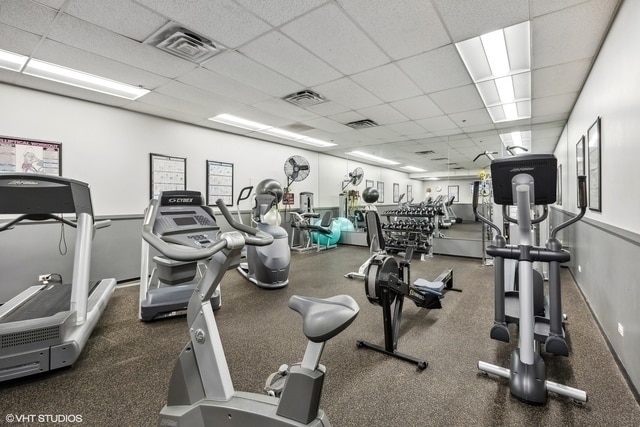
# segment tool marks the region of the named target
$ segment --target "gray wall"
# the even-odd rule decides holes
[[[640,134],[640,56],[636,54],[640,31],[638,20],[640,13],[640,1],[628,0],[623,2],[559,140],[555,153],[563,169],[563,204],[561,209],[571,214],[576,213],[576,144],[598,117],[601,117],[601,142],[602,212],[589,210],[584,220],[562,237],[572,252],[571,268],[580,288],[636,389],[640,389],[640,293],[639,289],[640,223],[638,216],[640,200],[636,183],[640,148],[637,139]],[[618,323],[624,326],[624,337],[618,333]]]

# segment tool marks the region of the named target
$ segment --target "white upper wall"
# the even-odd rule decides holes
[[[359,165],[365,171],[365,179],[385,182],[385,203],[391,205],[393,183],[400,183],[400,193],[405,192],[407,184],[412,184],[414,195],[423,194],[422,182],[410,179],[407,174],[292,147],[263,141],[163,119],[125,110],[4,84],[0,85],[0,135],[50,141],[62,143],[62,170],[64,176],[87,182],[91,186],[94,209],[97,215],[142,214],[148,202],[150,192],[149,153],[155,153],[187,158],[187,188],[206,194],[206,160],[234,163],[234,200],[243,186],[254,185],[266,178],[273,178],[286,185],[283,164],[290,156],[301,155],[309,161],[311,170],[307,179],[292,184],[291,188],[295,195],[295,207],[299,206],[298,194],[303,191],[314,192],[316,207],[337,207],[343,179]],[[250,201],[241,204],[241,209],[250,209]],[[356,188],[362,193],[365,187],[365,180]]]
[[[587,136],[587,130],[601,116],[601,143],[602,213],[588,210],[587,217],[636,233],[640,233],[640,223],[637,216],[640,211],[640,194],[638,190],[638,166],[640,158],[640,144],[636,143],[640,135],[640,58],[637,54],[637,42],[640,38],[640,27],[637,22],[640,15],[640,1],[627,1],[622,3],[621,7],[571,115],[557,146],[555,153],[560,164],[563,164],[563,208],[572,211],[576,211],[576,145],[582,136]]]

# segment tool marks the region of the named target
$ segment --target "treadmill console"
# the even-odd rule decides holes
[[[153,229],[155,234],[168,242],[185,246],[194,247],[199,249],[207,247],[215,242],[219,227],[210,208],[202,205],[202,197],[199,192],[187,191],[171,191],[162,193],[160,197],[161,201]]]

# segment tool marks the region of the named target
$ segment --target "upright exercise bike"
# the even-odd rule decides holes
[[[189,301],[187,317],[190,340],[181,353],[171,376],[167,402],[160,414],[160,425],[165,426],[330,426],[327,416],[319,408],[325,369],[319,362],[326,341],[335,336],[351,324],[359,311],[357,303],[350,296],[340,295],[324,299],[296,296],[290,298],[288,306],[303,316],[303,331],[309,341],[301,364],[292,366],[287,376],[280,397],[234,391],[211,304],[211,297],[226,272],[239,262],[243,245],[264,246],[273,243],[273,237],[267,233],[239,223],[234,220],[221,199],[215,203],[235,232],[220,233],[212,244],[205,247],[177,245],[172,244],[155,233],[153,227],[158,210],[158,199],[153,199],[148,209],[143,224],[143,238],[167,258],[185,261],[210,259],[207,269]],[[192,239],[176,230],[171,239],[187,242]]]
[[[498,226],[477,213],[478,181],[474,185],[473,207],[477,218],[498,231],[493,243],[487,247],[487,254],[494,257],[495,281],[495,319],[490,338],[508,342],[510,338],[505,317],[505,290],[504,259],[512,259],[518,261],[519,297],[519,347],[513,350],[510,369],[480,361],[477,366],[480,371],[509,379],[511,394],[526,403],[540,405],[546,403],[548,390],[572,398],[577,401],[587,402],[587,393],[581,390],[546,380],[545,364],[540,354],[540,345],[544,343],[545,351],[557,355],[568,356],[569,351],[564,332],[561,299],[560,264],[570,260],[570,254],[564,250],[556,236],[559,231],[580,220],[586,211],[586,177],[578,177],[579,214],[567,221],[556,226],[552,231],[546,247],[533,246],[531,208],[536,205],[547,205],[556,202],[556,179],[557,161],[554,155],[528,154],[510,158],[492,160],[491,167],[495,204],[517,206],[517,219],[512,219],[519,227],[520,242],[518,246],[506,244]],[[536,316],[534,309],[534,281],[533,262],[549,262],[549,319]]]

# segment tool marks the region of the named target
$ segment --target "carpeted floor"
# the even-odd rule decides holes
[[[479,360],[507,366],[512,346],[488,338],[493,315],[492,267],[482,267],[479,260],[437,256],[424,262],[412,261],[412,278],[434,279],[444,268],[453,268],[455,285],[465,292],[446,294],[443,310],[420,310],[410,301],[406,301],[398,350],[428,360],[428,369],[419,372],[414,365],[356,346],[356,339],[383,344],[382,309],[367,302],[363,281],[344,279],[343,274],[356,270],[369,254],[365,248],[343,246],[323,253],[292,254],[290,285],[282,290],[266,291],[249,284],[234,271],[228,272],[222,285],[223,305],[216,316],[236,390],[261,392],[266,377],[283,363],[299,362],[306,346],[299,315],[286,307],[288,298],[294,294],[322,297],[343,293],[353,296],[362,310],[352,325],[327,344],[321,362],[328,367],[321,405],[334,426],[352,427],[391,426],[633,426],[640,426],[640,409],[580,293],[567,270],[563,269],[563,303],[569,320],[567,328],[572,352],[568,359],[544,354],[549,379],[588,391],[590,401],[582,406],[551,393],[547,406],[531,407],[510,396],[507,380],[481,375],[476,368]],[[149,323],[137,321],[138,286],[118,288],[78,362],[71,368],[37,377],[0,384],[0,425],[6,425],[6,415],[54,414],[82,416],[82,426],[157,426],[159,411],[164,404],[173,364],[188,337],[184,317]],[[18,425],[69,425],[69,423],[21,423]]]

